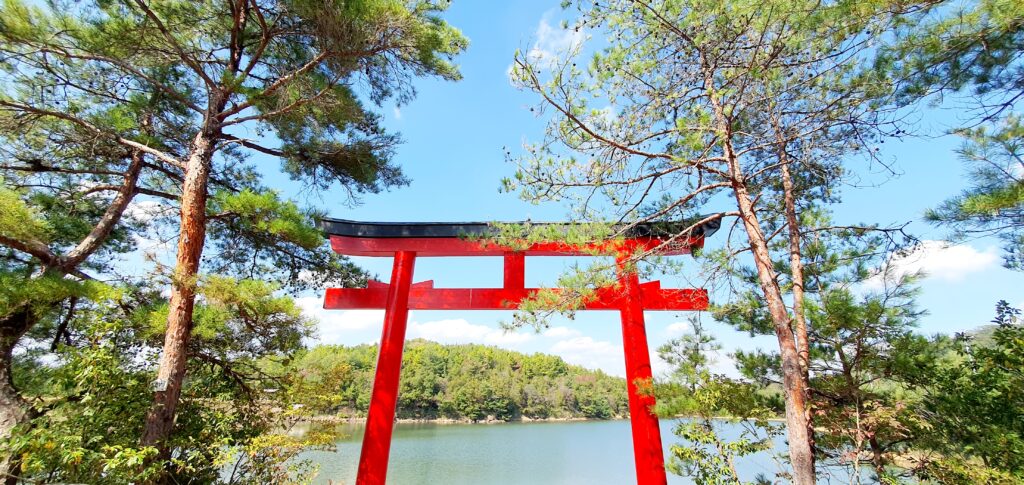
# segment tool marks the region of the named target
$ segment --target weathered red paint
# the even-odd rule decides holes
[[[525,286],[525,254],[520,251],[508,251],[504,253],[504,283],[503,285],[505,289],[523,289]]]
[[[650,390],[652,376],[643,310],[705,310],[708,306],[708,293],[702,289],[662,289],[658,281],[640,284],[636,270],[623,262],[636,251],[650,251],[662,255],[686,254],[703,246],[703,236],[669,247],[662,247],[663,240],[655,238],[633,238],[578,246],[557,242],[531,244],[526,248],[508,248],[473,240],[457,238],[416,238],[412,237],[372,238],[331,235],[332,248],[340,254],[364,256],[395,256],[391,284],[369,281],[366,288],[329,288],[326,293],[324,309],[386,309],[375,379],[359,465],[356,485],[381,485],[385,483],[398,389],[408,310],[512,310],[540,289],[525,287],[525,256],[583,255],[587,256],[616,255],[619,262],[619,280],[616,285],[598,289],[593,298],[582,305],[585,310],[617,310],[621,313],[631,424],[637,480],[640,485],[665,485],[666,479],[658,421],[651,409],[656,400]],[[415,258],[424,256],[504,256],[503,288],[435,288],[432,280],[411,284]]]
[[[502,256],[508,252],[519,251],[528,253],[532,256],[590,256],[619,254],[624,252],[653,251],[660,255],[677,255],[690,254],[691,248],[698,249],[704,246],[704,236],[686,239],[667,246],[662,238],[648,237],[612,240],[582,245],[577,245],[561,242],[542,242],[530,244],[525,248],[509,248],[484,241],[460,238],[430,238],[420,237],[398,238],[374,238],[330,235],[332,249],[337,253],[354,256],[366,256],[389,257],[396,252],[405,251],[416,252],[418,257],[459,256]]]
[[[667,483],[658,420],[652,409],[656,402],[653,393],[653,379],[645,328],[644,313],[645,306],[637,273],[619,262],[619,277],[625,300],[620,307],[630,416],[637,481],[641,485],[662,485]]]
[[[540,290],[536,288],[443,288],[421,287],[413,286],[409,295],[409,310],[514,310],[520,302]],[[704,310],[708,307],[708,296],[705,289],[661,289],[658,281],[641,284],[639,301],[644,309],[685,311]],[[324,309],[385,309],[388,292],[387,285],[376,283],[368,288],[330,288],[326,290]],[[599,289],[592,300],[584,302],[582,310],[620,310],[625,302],[622,289],[617,287]],[[561,291],[556,288],[549,291]]]
[[[356,485],[385,485],[398,393],[400,374],[408,314],[408,300],[416,256],[415,252],[396,252],[390,283],[387,289],[387,303],[380,344],[375,377],[360,458]]]

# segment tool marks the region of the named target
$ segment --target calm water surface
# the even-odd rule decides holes
[[[461,425],[420,423],[396,425],[391,451],[388,476],[388,484],[629,484],[635,481],[629,421],[600,421],[516,423]],[[362,430],[362,426],[352,425],[345,428],[347,437],[338,442],[336,452],[315,452],[304,455],[320,464],[320,473],[315,484],[353,484],[356,473]],[[758,474],[773,475],[777,467],[769,452],[739,460],[737,467],[742,479],[751,480]],[[671,433],[676,420],[663,420],[661,426],[665,449],[679,440]],[[739,425],[722,423],[724,436],[733,438],[740,433]],[[669,483],[683,484],[692,482],[684,478],[669,475]]]

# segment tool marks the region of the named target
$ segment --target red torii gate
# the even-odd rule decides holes
[[[707,291],[700,289],[662,289],[657,281],[641,284],[635,271],[630,270],[626,260],[637,251],[652,251],[662,255],[681,255],[703,246],[704,238],[718,230],[719,219],[703,224],[681,237],[678,231],[690,225],[686,223],[652,223],[630,226],[624,238],[583,245],[573,245],[562,242],[542,242],[530,244],[526,249],[501,247],[480,238],[497,234],[495,227],[485,223],[375,223],[328,219],[321,222],[331,241],[332,249],[341,255],[395,257],[390,284],[371,280],[366,288],[327,288],[324,309],[386,309],[376,371],[356,481],[357,485],[381,485],[385,484],[399,385],[399,379],[409,310],[515,310],[521,302],[539,290],[525,287],[525,256],[616,256],[619,270],[619,281],[615,286],[598,289],[596,297],[584,303],[585,310],[619,310],[621,314],[630,416],[637,480],[640,485],[667,483],[658,420],[650,409],[656,401],[646,388],[651,384],[652,373],[643,315],[643,310],[705,310],[708,305]],[[434,288],[432,280],[412,284],[415,258],[443,256],[502,256],[504,260],[504,283],[502,288]]]

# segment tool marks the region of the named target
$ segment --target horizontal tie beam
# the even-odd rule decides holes
[[[515,310],[521,302],[537,293],[541,289],[535,288],[434,288],[432,280],[411,285],[407,307],[412,310]],[[678,311],[705,310],[708,306],[708,293],[702,289],[662,289],[658,280],[640,285],[643,310],[657,311]],[[389,285],[381,282],[371,281],[367,288],[327,288],[324,309],[385,309]],[[616,287],[600,288],[582,307],[586,310],[620,310],[625,302],[622,290]],[[557,292],[562,290],[550,289]]]

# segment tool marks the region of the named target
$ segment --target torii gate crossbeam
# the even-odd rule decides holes
[[[702,310],[708,307],[708,296],[704,289],[662,289],[659,282],[640,283],[637,273],[629,269],[628,258],[638,250],[650,250],[662,255],[687,254],[703,246],[704,238],[718,230],[718,220],[699,226],[681,239],[678,230],[689,225],[685,223],[640,224],[629,228],[625,237],[582,246],[556,242],[533,243],[526,248],[505,248],[471,236],[492,236],[496,230],[487,223],[369,223],[331,219],[323,221],[323,227],[330,236],[332,248],[342,255],[395,257],[390,284],[370,281],[367,288],[328,288],[325,297],[324,309],[385,309],[385,314],[374,382],[356,481],[357,485],[381,485],[385,483],[399,387],[399,379],[409,310],[511,310],[540,290],[525,287],[525,256],[616,256],[618,264],[618,284],[599,290],[582,305],[585,310],[618,310],[621,314],[631,426],[637,482],[642,485],[667,483],[658,421],[651,409],[656,402],[650,391],[652,376],[643,310]],[[502,256],[504,260],[504,279],[502,288],[434,288],[433,280],[412,284],[415,258],[440,256]]]

